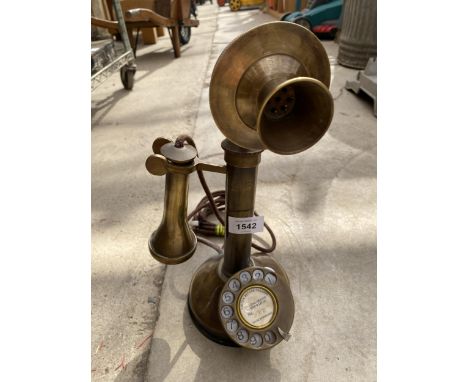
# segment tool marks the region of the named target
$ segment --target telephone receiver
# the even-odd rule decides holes
[[[146,169],[154,175],[166,175],[165,184],[164,209],[163,217],[158,229],[151,234],[148,245],[151,255],[157,260],[165,264],[178,264],[188,260],[194,254],[197,244],[196,236],[187,221],[188,189],[189,191],[188,178],[189,174],[194,170],[194,161],[198,154],[196,149],[189,145],[182,145],[178,147],[172,142],[163,138],[157,138],[153,144],[153,151],[155,155],[150,156],[146,162]]]
[[[235,39],[225,48],[214,67],[211,79],[209,99],[214,122],[226,138],[221,144],[226,164],[221,166],[200,162],[194,143],[177,140],[173,142],[164,138],[157,138],[153,144],[153,154],[146,161],[146,169],[154,175],[165,175],[166,179],[163,217],[158,229],[149,238],[149,251],[155,259],[166,264],[176,264],[189,260],[196,250],[197,238],[187,220],[188,176],[195,171],[210,171],[226,175],[226,218],[223,254],[209,258],[194,272],[188,295],[189,312],[197,328],[210,339],[223,345],[238,346],[254,350],[266,350],[289,338],[294,316],[294,300],[286,271],[272,255],[264,253],[251,253],[252,232],[241,228],[255,226],[254,210],[257,172],[263,150],[269,150],[277,154],[290,155],[301,152],[315,145],[325,134],[333,119],[333,99],[328,89],[330,84],[330,64],[324,48],[312,32],[296,24],[284,22],[271,22],[254,28]]]

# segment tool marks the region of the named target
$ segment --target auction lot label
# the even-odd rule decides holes
[[[228,221],[228,228],[230,233],[241,234],[248,234],[262,232],[264,227],[264,216],[257,216],[241,218],[233,217],[229,216]]]

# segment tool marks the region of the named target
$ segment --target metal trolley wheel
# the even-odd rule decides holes
[[[241,1],[239,0],[230,0],[229,4],[231,12],[232,11],[238,11],[240,9],[241,5]]]
[[[136,70],[136,66],[132,65],[124,65],[120,70],[120,74],[121,80],[123,85],[126,90],[132,90],[134,83],[134,77]]]

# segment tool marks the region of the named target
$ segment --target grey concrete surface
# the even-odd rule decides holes
[[[274,19],[258,10],[234,12],[206,3],[199,8],[201,27],[192,31],[192,40],[182,51],[182,57],[174,61],[167,37],[139,51],[138,69],[134,91],[125,92],[117,75],[93,93],[93,283],[92,354],[93,380],[145,381],[376,381],[376,123],[371,104],[344,89],[345,81],[355,78],[356,71],[339,66],[336,61],[338,46],[333,42],[323,42],[330,58],[332,73],[331,91],[335,99],[335,116],[328,133],[315,147],[298,155],[282,156],[265,152],[259,169],[256,208],[275,231],[278,242],[274,255],[289,273],[296,309],[291,339],[268,351],[257,352],[220,346],[206,339],[192,324],[186,305],[187,291],[193,273],[199,264],[215,253],[201,244],[190,261],[176,266],[163,267],[150,258],[146,246],[147,238],[161,218],[164,179],[146,174],[144,163],[155,137],[174,138],[183,132],[194,136],[202,159],[221,164],[223,156],[220,144],[223,137],[214,124],[209,108],[208,91],[212,68],[223,48],[236,36],[252,27]],[[191,176],[189,208],[193,208],[204,194],[197,179]],[[211,190],[224,189],[224,177],[219,174],[205,174]],[[153,338],[138,350],[134,345],[153,330]],[[123,353],[126,357],[127,369],[114,371]],[[103,338],[110,344],[94,354]],[[154,298],[157,304],[148,303],[148,297]]]
[[[151,232],[158,226],[162,210],[161,202],[164,194],[164,179],[150,175],[144,165],[147,156],[151,154],[151,144],[156,137],[163,135],[173,139],[180,133],[193,133],[202,87],[204,83],[216,22],[216,13],[214,7],[200,7],[201,26],[195,32],[189,45],[182,48],[182,57],[175,60],[167,34],[155,44],[138,49],[137,68],[134,91],[124,91],[118,72],[92,93],[92,328],[91,359],[92,379],[96,381],[139,381],[144,378],[151,336],[156,322],[160,291],[166,267],[152,259],[147,248],[147,241]],[[127,369],[117,368],[123,359]],[[148,340],[139,346],[149,336]]]
[[[186,306],[186,296],[192,274],[199,264],[215,253],[200,245],[195,256],[184,264],[168,268],[162,292],[160,316],[156,327],[149,359],[147,381],[376,381],[376,375],[376,132],[376,121],[372,113],[372,105],[343,90],[346,79],[354,77],[356,72],[336,65],[337,46],[334,42],[324,42],[330,57],[333,78],[331,89],[336,100],[334,121],[327,135],[312,149],[295,156],[280,156],[267,152],[262,155],[257,192],[257,210],[261,212],[277,234],[278,246],[274,254],[288,272],[296,305],[296,311],[291,340],[268,351],[258,352],[223,347],[211,342],[198,332],[191,321]],[[272,19],[259,11],[231,13],[226,9],[220,9],[210,60],[193,136],[199,147],[201,157],[221,162],[223,153],[219,146],[223,137],[215,127],[209,111],[208,91],[211,69],[225,45],[244,30]],[[208,180],[213,189],[224,188],[223,176],[211,175]],[[192,198],[199,188],[193,185]]]

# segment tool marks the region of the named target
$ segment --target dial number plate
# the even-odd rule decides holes
[[[239,297],[238,304],[240,316],[241,320],[249,327],[259,329],[264,328],[270,325],[276,317],[277,307],[276,299],[270,290],[261,286],[250,286],[242,291]]]
[[[294,314],[294,303],[287,279],[281,277],[270,267],[253,266],[242,270],[231,276],[221,291],[219,302],[219,316],[225,331],[234,342],[243,347],[256,350],[262,350],[270,348],[278,344],[285,338],[281,333],[287,333],[291,327]],[[281,306],[285,307],[281,311]]]

